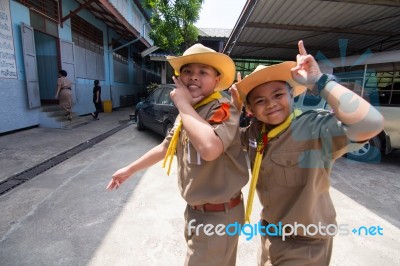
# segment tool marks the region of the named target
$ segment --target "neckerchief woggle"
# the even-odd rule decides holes
[[[301,110],[295,109],[286,119],[283,123],[266,133],[266,124],[264,123],[259,136],[257,143],[257,151],[253,167],[251,180],[246,207],[245,219],[245,223],[250,223],[250,218],[252,210],[253,201],[259,174],[261,164],[264,151],[269,141],[284,131],[289,127],[291,123],[297,116],[301,114]]]
[[[164,168],[168,160],[169,160],[168,168],[167,171],[167,175],[169,175],[171,166],[173,159],[173,157],[175,153],[178,140],[182,126],[182,120],[180,120],[175,130],[169,145],[163,163],[162,167]],[[214,100],[222,98],[221,92],[217,91],[219,92],[215,92],[195,105],[194,104],[194,109],[196,109]]]

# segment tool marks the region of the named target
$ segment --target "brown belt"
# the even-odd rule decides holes
[[[240,193],[239,195],[233,198],[228,202],[224,203],[214,204],[208,203],[200,205],[189,205],[192,209],[197,210],[199,210],[205,212],[220,212],[225,211],[229,209],[233,208],[242,202],[242,194]]]

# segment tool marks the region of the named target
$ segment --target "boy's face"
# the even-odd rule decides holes
[[[288,87],[285,82],[277,81],[270,81],[272,82],[265,83],[258,86],[251,91],[247,97],[248,111],[250,111],[258,120],[263,122],[268,125],[276,126],[284,122],[285,120],[290,114],[292,110],[292,98],[289,91]]]
[[[186,85],[192,97],[195,98],[201,96],[207,97],[213,93],[215,88],[218,84],[220,80],[220,76],[216,70],[212,67],[204,64],[193,63],[185,65],[181,69],[180,74],[180,78],[184,85]]]

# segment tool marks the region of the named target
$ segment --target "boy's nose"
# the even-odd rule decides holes
[[[192,74],[190,77],[191,80],[198,80],[198,75],[196,74]]]
[[[276,104],[277,103],[273,100],[268,100],[267,99],[266,104],[267,109],[273,108]]]

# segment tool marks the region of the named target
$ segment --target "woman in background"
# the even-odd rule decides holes
[[[56,93],[55,98],[59,100],[59,104],[65,111],[66,109],[66,116],[68,116],[68,120],[72,120],[72,112],[71,114],[72,106],[72,99],[71,86],[71,82],[67,77],[67,72],[64,70],[60,70],[59,73],[59,77],[57,81],[57,89]]]

